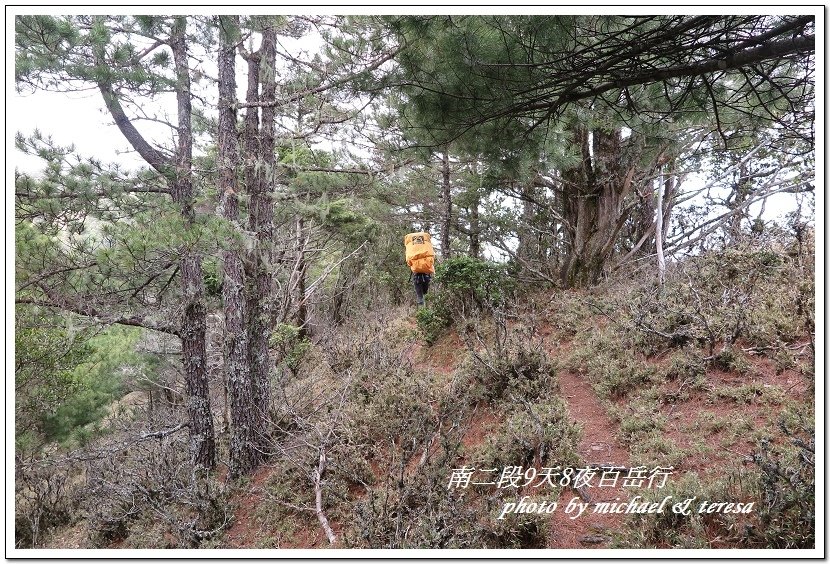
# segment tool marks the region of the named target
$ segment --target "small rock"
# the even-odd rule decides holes
[[[580,544],[597,544],[602,543],[607,541],[606,537],[599,535],[588,535],[581,537]]]

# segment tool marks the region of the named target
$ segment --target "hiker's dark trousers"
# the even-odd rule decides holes
[[[428,292],[429,284],[432,277],[428,274],[414,274],[413,280],[416,296],[416,301],[418,305],[424,305],[425,301],[425,296]]]

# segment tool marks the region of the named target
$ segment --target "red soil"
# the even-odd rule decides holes
[[[585,466],[613,465],[629,467],[629,452],[619,444],[616,437],[619,427],[608,415],[588,382],[572,372],[565,371],[558,374],[561,393],[566,402],[571,419],[579,423],[582,428],[582,437],[578,448]],[[559,499],[559,508],[552,514],[550,548],[564,548],[607,547],[608,537],[606,533],[618,529],[624,520],[620,515],[591,513],[594,502],[627,500],[628,496],[623,488],[602,486],[583,489],[592,504],[581,516],[574,518],[565,512],[565,507],[574,497],[580,502],[586,502],[574,490],[567,488],[562,490]]]

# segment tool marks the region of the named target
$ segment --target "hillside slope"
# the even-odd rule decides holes
[[[148,485],[120,484],[136,510],[125,514],[117,493],[68,527],[57,527],[45,546],[285,548],[658,548],[805,547],[814,544],[814,366],[812,278],[809,268],[782,255],[749,253],[700,257],[678,268],[661,294],[648,284],[610,283],[589,292],[546,289],[497,295],[497,300],[474,285],[437,285],[426,310],[403,307],[374,312],[306,343],[282,346],[272,419],[273,449],[266,464],[241,485],[225,482],[222,469],[208,485],[208,505],[195,514],[183,497],[161,487],[149,503],[162,520],[143,507]],[[690,498],[689,512],[672,507]],[[729,265],[737,265],[732,277],[722,275]],[[180,470],[168,468],[170,485]]]

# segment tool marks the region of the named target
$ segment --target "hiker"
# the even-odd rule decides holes
[[[435,273],[434,266],[434,259],[435,255],[430,235],[423,231],[407,234],[404,241],[406,249],[406,261],[412,272],[412,276],[416,297],[416,302],[419,307],[425,305],[425,296],[428,291],[431,275]]]

